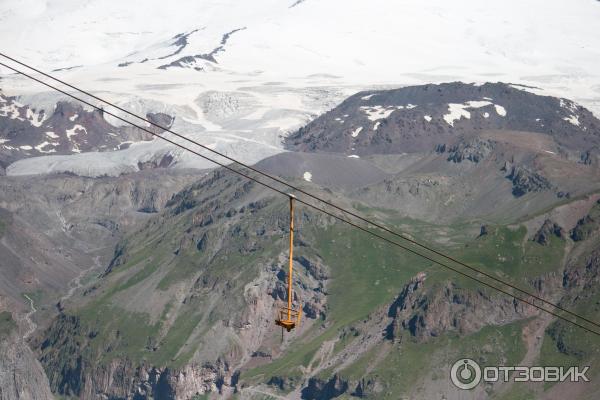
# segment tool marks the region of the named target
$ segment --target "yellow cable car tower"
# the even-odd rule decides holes
[[[292,308],[293,293],[292,291],[293,277],[293,249],[294,227],[294,196],[290,194],[290,226],[289,249],[289,268],[287,280],[287,307],[280,308],[276,321],[276,324],[284,328],[289,332],[300,324],[302,311],[300,306],[297,311]]]

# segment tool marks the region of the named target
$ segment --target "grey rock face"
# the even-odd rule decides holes
[[[388,326],[387,333],[388,340],[403,341],[406,334],[420,341],[425,341],[449,331],[453,331],[463,334],[474,332],[486,325],[494,325],[520,319],[530,315],[532,311],[517,301],[504,297],[500,297],[495,294],[489,295],[481,291],[476,292],[458,287],[452,283],[439,286],[426,287],[424,277],[416,277],[409,284],[405,286],[396,300],[390,307],[388,314],[392,319],[392,323]]]
[[[482,140],[477,138],[469,142],[461,142],[451,147],[448,151],[448,161],[451,161],[455,163],[459,163],[466,160],[476,163],[481,161],[493,151],[493,143],[487,140]]]
[[[34,354],[24,342],[14,332],[8,336],[0,338],[0,400],[54,400],[49,384],[43,369]]]

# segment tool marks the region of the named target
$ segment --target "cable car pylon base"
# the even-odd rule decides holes
[[[292,305],[293,295],[292,287],[293,283],[293,249],[294,227],[294,196],[290,194],[289,201],[290,199],[290,226],[289,249],[289,267],[287,279],[287,307],[281,307],[278,311],[278,315],[275,321],[276,325],[280,326],[289,332],[300,324],[302,313],[301,307],[294,309]]]

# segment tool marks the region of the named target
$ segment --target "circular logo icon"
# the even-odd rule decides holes
[[[482,376],[481,369],[477,362],[471,359],[465,359],[467,358],[456,361],[452,366],[450,376],[454,385],[460,389],[467,390],[473,389],[480,383]]]

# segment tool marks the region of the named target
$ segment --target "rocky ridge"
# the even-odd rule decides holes
[[[52,110],[37,109],[31,106],[20,103],[16,97],[7,96],[0,92],[0,165],[3,170],[11,163],[20,159],[46,155],[66,155],[87,152],[117,151],[128,148],[132,143],[154,140],[151,134],[130,126],[115,127],[106,121],[102,111],[95,110],[91,111],[78,104],[64,101],[58,102]],[[145,117],[163,127],[169,128],[173,122],[173,118],[165,114],[157,113],[150,113]],[[149,130],[158,134],[163,132],[159,129],[148,125]]]

